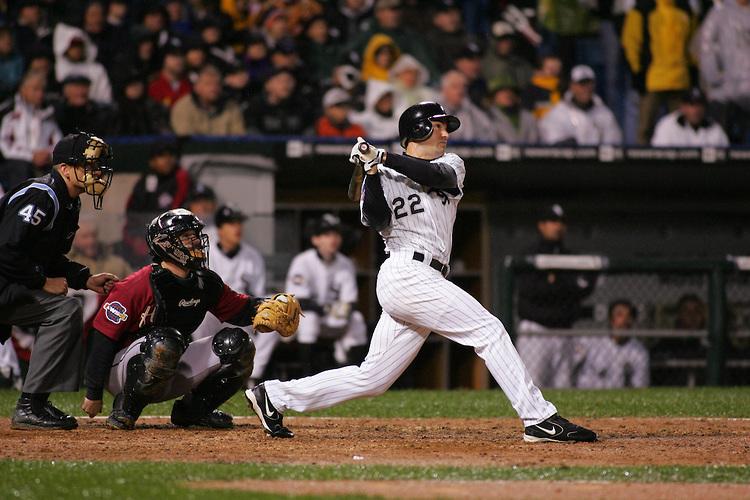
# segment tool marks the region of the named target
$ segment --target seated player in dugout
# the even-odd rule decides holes
[[[362,361],[366,353],[368,338],[367,328],[363,315],[354,308],[358,300],[358,291],[355,266],[352,260],[340,252],[343,226],[339,217],[326,212],[312,226],[310,240],[312,247],[294,257],[287,274],[286,289],[297,297],[305,313],[301,319],[296,338],[300,346],[300,354],[304,375],[311,375],[315,368],[312,358],[313,345],[321,339],[334,339],[334,360],[341,366]]]
[[[78,391],[83,357],[82,332],[83,328],[82,307],[79,299],[67,296],[68,289],[88,289],[100,294],[108,293],[118,277],[109,273],[92,274],[89,268],[66,257],[78,228],[82,193],[92,195],[95,209],[101,209],[104,195],[112,179],[112,170],[109,163],[112,157],[110,146],[100,138],[82,132],[66,136],[55,145],[53,152],[53,171],[45,176],[24,181],[13,188],[0,201],[0,343],[8,339],[11,325],[33,329],[35,339],[28,372],[10,424],[13,429],[73,429],[77,427],[77,420],[54,406],[47,399],[52,392]]]
[[[222,328],[211,336],[191,341],[191,336],[209,311],[220,320],[238,326],[253,325],[258,331],[257,316],[265,301],[235,291],[228,287],[216,273],[208,269],[208,238],[202,231],[205,225],[187,209],[173,209],[156,217],[147,227],[147,241],[154,263],[144,267],[115,286],[96,315],[90,335],[89,357],[85,372],[86,395],[81,407],[91,418],[102,411],[102,392],[106,389],[116,397],[107,424],[114,429],[132,430],[145,405],[182,397],[173,404],[171,422],[180,427],[194,426],[214,428],[232,428],[232,416],[216,409],[243,386],[252,371],[255,346],[247,333],[239,328]],[[295,324],[289,328],[265,328],[260,331],[276,330],[290,336],[296,328]]]

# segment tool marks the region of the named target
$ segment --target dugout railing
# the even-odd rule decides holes
[[[544,366],[556,364],[561,356],[570,356],[570,361],[562,365],[572,373],[568,382],[553,379],[540,385],[564,387],[613,387],[605,382],[605,374],[594,385],[586,374],[613,371],[624,361],[615,356],[624,352],[630,358],[637,358],[648,364],[648,385],[746,385],[750,379],[750,257],[734,257],[718,260],[678,260],[610,258],[594,255],[527,255],[506,257],[501,271],[499,297],[501,317],[528,366],[540,361]],[[562,300],[560,308],[575,308],[576,319],[570,327],[562,328],[539,327],[538,323],[526,321],[519,312],[519,303],[524,293],[547,293],[524,283],[534,282],[534,272],[552,281],[566,278],[569,285],[579,279],[595,284],[589,295],[577,301]],[[635,317],[630,328],[615,331],[610,324],[610,306],[621,299],[633,305]],[[555,343],[565,346],[566,354],[549,353]],[[536,355],[544,360],[535,359],[529,344],[538,349]],[[620,348],[626,342],[634,349],[627,350]]]

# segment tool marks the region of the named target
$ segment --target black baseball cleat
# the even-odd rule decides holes
[[[524,441],[533,443],[538,442],[592,442],[597,441],[597,437],[596,433],[590,430],[572,423],[556,414],[538,424],[532,425],[525,428],[524,437]]]
[[[192,415],[186,403],[181,399],[175,401],[171,414],[171,422],[175,425],[181,427],[203,427],[215,429],[229,429],[233,428],[233,417],[225,412],[218,410],[214,410],[206,415]]]
[[[133,430],[135,426],[135,419],[130,416],[126,414],[121,410],[113,410],[111,414],[108,417],[106,422],[109,427],[113,429],[122,430]]]
[[[70,429],[74,429],[78,426],[77,421],[74,417],[66,413],[54,406],[51,402],[47,401],[44,408],[52,417],[57,419],[63,422],[68,425]]]
[[[283,438],[293,438],[295,434],[283,425],[283,416],[272,404],[269,399],[263,384],[261,384],[252,389],[245,390],[244,393],[247,400],[251,407],[259,418],[262,425],[266,433],[272,437]]]
[[[50,413],[45,406],[42,410],[35,413],[33,410],[30,402],[19,402],[12,417],[11,424],[11,429],[22,430],[71,430],[78,427],[76,419],[65,414],[55,408],[59,413],[70,418],[59,418]]]
[[[113,409],[106,422],[110,428],[120,430],[132,430],[134,429],[137,418],[130,415],[124,411],[123,406],[124,398],[123,393],[117,393],[113,402]]]

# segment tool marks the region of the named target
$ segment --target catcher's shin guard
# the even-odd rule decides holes
[[[110,418],[112,426],[125,429],[131,429],[145,406],[156,399],[170,380],[175,375],[180,358],[184,352],[185,346],[180,333],[171,328],[156,328],[147,334],[140,347],[141,353],[130,359],[127,367],[125,384],[120,401],[116,400]],[[123,425],[114,424],[119,420]]]
[[[212,344],[213,351],[219,358],[221,362],[219,369],[210,375],[180,401],[176,401],[172,413],[172,423],[179,426],[187,426],[194,425],[223,428],[231,427],[231,417],[216,410],[222,404],[230,398],[243,387],[252,372],[255,352],[255,346],[247,332],[237,328],[224,328],[215,335]]]

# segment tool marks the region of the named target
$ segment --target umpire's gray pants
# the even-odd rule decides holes
[[[0,307],[0,323],[37,329],[29,366],[22,390],[28,393],[43,393],[78,390],[82,374],[83,352],[82,332],[83,328],[82,309],[81,303],[77,298],[50,294],[41,290],[34,290],[33,301]]]

